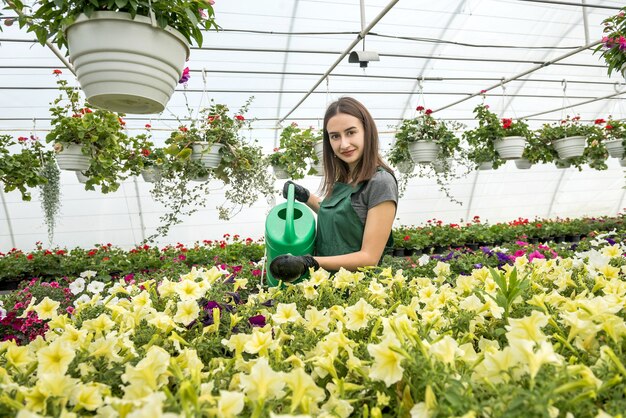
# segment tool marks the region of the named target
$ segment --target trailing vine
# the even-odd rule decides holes
[[[44,221],[46,225],[49,243],[52,245],[56,223],[56,218],[60,211],[61,206],[60,193],[60,172],[55,159],[50,158],[45,161],[40,173],[47,181],[45,184],[40,185],[41,199],[41,203],[44,214]]]

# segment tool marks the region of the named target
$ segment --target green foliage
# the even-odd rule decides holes
[[[529,281],[524,278],[520,279],[518,277],[517,268],[513,268],[510,272],[505,274],[497,271],[492,268],[489,268],[491,275],[497,286],[497,292],[495,296],[485,293],[485,295],[493,299],[498,305],[504,309],[503,317],[506,322],[508,318],[513,304],[516,303],[516,299],[525,292],[529,285]]]
[[[314,165],[318,163],[318,159],[314,149],[315,144],[322,139],[321,132],[314,132],[312,128],[302,129],[294,122],[282,130],[279,142],[279,148],[274,149],[272,154],[268,156],[269,164],[279,167],[285,170],[291,179],[295,180],[304,178],[306,174],[311,174],[311,172],[305,172],[307,165],[307,161],[311,160]]]
[[[28,4],[21,0],[14,0],[8,3],[11,9],[18,13],[18,21],[21,28],[28,24],[28,31],[34,33],[41,45],[50,39],[60,47],[67,46],[67,40],[65,34],[65,28],[75,22],[79,15],[84,14],[89,17],[95,11],[108,11],[129,13],[133,19],[136,15],[143,16],[148,16],[153,12],[159,28],[170,26],[179,31],[188,42],[195,40],[198,46],[202,46],[203,35],[201,30],[219,29],[214,19],[214,11],[208,0],[57,0],[37,0]]]
[[[88,178],[85,186],[85,190],[95,190],[95,186],[99,186],[102,193],[114,192],[118,189],[122,181],[131,175],[139,175],[142,166],[138,151],[146,147],[141,136],[129,137],[123,132],[124,122],[119,114],[101,109],[92,110],[88,104],[81,101],[79,91],[69,86],[66,80],[58,78],[57,84],[61,93],[53,102],[50,109],[52,116],[51,124],[53,129],[46,135],[46,141],[53,144],[56,152],[62,152],[65,144],[76,144],[81,145],[83,154],[89,157],[90,165],[85,174]]]
[[[28,201],[32,199],[28,189],[42,185],[46,183],[46,179],[40,172],[46,161],[51,159],[51,153],[48,151],[44,151],[44,145],[33,136],[29,138],[25,137],[19,137],[16,141],[11,135],[0,135],[0,182],[3,186],[4,192],[9,192],[17,189],[21,194],[22,200]]]
[[[468,154],[468,158],[473,161],[476,167],[483,163],[492,162],[494,170],[506,162],[499,157],[494,145],[494,141],[505,137],[505,131],[497,115],[489,110],[489,106],[484,104],[479,104],[474,109],[475,117],[478,122],[478,127],[464,132],[463,137],[467,142],[470,148]]]
[[[602,43],[595,48],[594,53],[601,52],[601,56],[605,61],[608,66],[607,72],[609,76],[615,71],[622,71],[626,63],[626,50],[622,48],[624,38],[626,35],[626,6],[619,13],[604,20],[602,25],[604,25]]]
[[[44,219],[47,229],[49,243],[52,244],[54,235],[54,231],[56,224],[56,216],[59,214],[61,205],[60,196],[60,172],[55,160],[50,157],[45,163],[40,174],[48,181],[40,186],[40,197],[42,208],[44,215]]]

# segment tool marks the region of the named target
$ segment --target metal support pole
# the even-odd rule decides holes
[[[14,248],[16,247],[16,243],[12,226],[8,209],[5,198],[4,193],[0,187],[0,198],[2,201],[3,208],[5,212],[8,229],[12,247]]]
[[[143,218],[143,214],[142,207],[140,199],[138,186],[137,177],[135,176],[133,180],[135,189],[138,209],[138,213],[140,222],[141,234],[142,242],[145,242],[146,237],[145,236],[145,231],[146,229]]]

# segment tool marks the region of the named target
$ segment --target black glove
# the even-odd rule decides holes
[[[294,281],[307,272],[310,267],[316,269],[320,268],[318,263],[311,255],[296,256],[288,254],[278,256],[270,263],[269,268],[270,272],[274,278],[286,282],[290,282]]]
[[[305,188],[289,180],[284,184],[283,191],[283,196],[286,200],[288,196],[288,189],[290,184],[294,184],[294,196],[296,200],[306,204],[310,196],[310,192]]]

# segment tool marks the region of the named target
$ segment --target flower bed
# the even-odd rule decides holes
[[[286,414],[346,417],[350,415],[436,417],[616,416],[626,410],[622,381],[626,375],[624,350],[626,333],[625,314],[624,245],[598,237],[562,258],[551,249],[519,244],[519,252],[485,255],[501,259],[502,269],[473,266],[468,274],[457,274],[451,268],[452,260],[423,258],[424,264],[403,270],[380,266],[353,273],[342,270],[332,276],[320,269],[306,282],[282,288],[258,288],[259,278],[248,271],[217,267],[194,268],[181,276],[137,276],[107,283],[81,280],[40,288],[57,289],[83,299],[73,308],[40,292],[32,301],[19,309],[25,318],[38,318],[44,333],[25,346],[9,341],[0,342],[0,408],[6,416],[29,412],[60,417],[64,411],[85,415],[162,416],[167,413],[185,416],[264,416]]]

